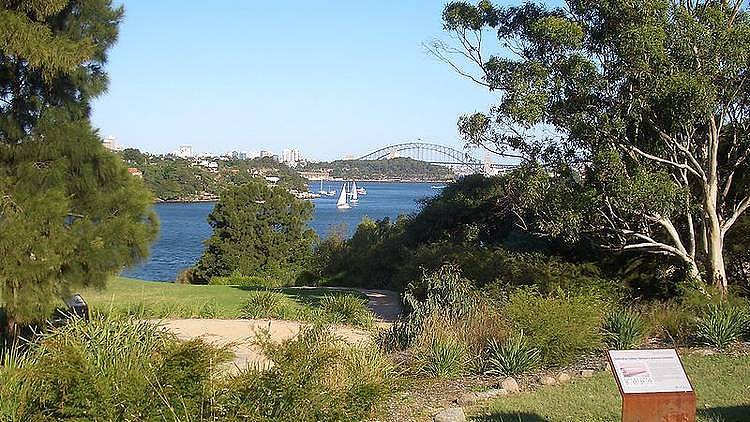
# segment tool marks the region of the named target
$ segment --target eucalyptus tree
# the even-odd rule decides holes
[[[99,136],[88,120],[90,100],[105,90],[108,79],[103,69],[108,48],[115,42],[123,11],[108,0],[0,0],[0,297],[10,321],[6,328],[12,331],[16,322],[37,322],[44,319],[61,298],[78,286],[103,285],[109,275],[144,257],[156,233],[157,225],[152,209],[153,198],[138,179],[130,176],[122,161],[103,148]]]
[[[475,5],[455,1],[444,8],[444,26],[455,42],[434,41],[428,48],[464,76],[498,94],[499,101],[486,112],[461,116],[458,127],[467,141],[500,152],[519,151],[527,160],[528,178],[519,202],[519,216],[536,219],[531,225],[541,233],[589,237],[604,247],[672,256],[684,263],[690,274],[726,291],[727,283],[724,259],[724,238],[750,205],[748,177],[750,106],[750,17],[742,1],[666,0],[569,0],[557,8],[531,3],[513,7],[497,7],[484,0]]]

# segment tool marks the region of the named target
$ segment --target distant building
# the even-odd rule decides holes
[[[126,170],[128,170],[128,173],[135,177],[137,177],[142,178],[143,176],[142,172],[137,168],[131,167],[130,167]]]
[[[175,153],[176,156],[186,159],[191,158],[194,156],[193,150],[191,145],[180,145],[178,149]]]
[[[274,155],[273,151],[261,150],[259,154],[260,158],[271,157],[275,156]]]
[[[297,149],[284,149],[282,152],[281,162],[282,162],[294,168],[302,159],[300,151]]]
[[[122,148],[119,144],[116,137],[112,136],[108,136],[102,139],[102,145],[109,150],[114,151],[118,151],[122,150]]]
[[[245,160],[249,157],[248,156],[246,152],[238,151],[232,151],[231,153],[231,157],[236,160]]]

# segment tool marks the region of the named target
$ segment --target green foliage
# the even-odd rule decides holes
[[[374,317],[367,306],[367,300],[353,295],[330,295],[323,298],[320,302],[320,308],[327,322],[332,323],[343,323],[363,327],[372,327],[374,324]]]
[[[384,160],[338,160],[331,162],[317,162],[308,164],[300,170],[319,172],[331,169],[330,177],[348,180],[416,180],[425,181],[452,180],[456,175],[447,167],[403,157]]]
[[[52,308],[73,289],[85,286],[102,286],[111,274],[137,262],[147,256],[149,243],[156,237],[158,226],[152,207],[152,198],[141,182],[129,175],[121,161],[103,148],[99,137],[86,121],[70,121],[61,113],[49,111],[39,122],[32,135],[22,143],[13,145],[0,144],[0,226],[0,286],[7,311],[18,322],[33,322],[48,317]]]
[[[210,402],[210,381],[217,365],[229,359],[227,354],[197,341],[179,343],[162,329],[148,322],[107,318],[95,318],[88,322],[79,321],[51,332],[32,345],[27,354],[10,369],[0,369],[0,402],[4,403],[0,408],[0,420],[55,420],[99,418],[105,420],[149,420],[156,419],[177,420],[199,414]]]
[[[604,321],[602,330],[605,341],[610,348],[621,350],[638,348],[645,339],[647,333],[644,321],[638,313],[624,309],[620,309],[608,314]]]
[[[243,287],[256,287],[275,288],[296,285],[296,273],[282,268],[275,267],[256,275],[242,275],[239,271],[235,271],[227,277],[212,277],[208,284],[213,285],[240,286]]]
[[[0,6],[0,85],[4,101],[0,106],[0,143],[15,143],[30,133],[45,109],[51,105],[65,110],[67,116],[74,120],[87,119],[91,100],[106,91],[107,75],[102,69],[107,60],[106,52],[117,39],[118,27],[124,12],[122,6],[114,8],[110,0],[41,1],[24,0],[11,2],[5,1]]]
[[[522,330],[517,333],[512,335],[508,339],[502,342],[492,338],[488,343],[483,357],[484,363],[484,372],[491,375],[514,376],[518,376],[536,369],[541,362],[540,350],[529,344],[528,338],[524,334]]]
[[[375,403],[391,390],[393,375],[393,365],[388,358],[373,350],[348,351],[326,328],[315,326],[304,330],[296,338],[274,343],[267,337],[258,340],[265,356],[269,357],[273,364],[268,370],[250,369],[230,379],[226,387],[231,392],[222,399],[221,406],[225,409],[231,409],[231,414],[255,421],[301,421],[305,420],[328,421],[353,421],[366,419]]]
[[[698,319],[697,336],[708,345],[722,349],[741,339],[747,334],[750,329],[750,317],[745,309],[734,306],[725,305],[721,306],[717,305],[710,305],[705,313]]]
[[[256,290],[248,293],[246,301],[242,308],[241,315],[244,318],[257,319],[263,319],[304,320],[308,316],[309,310],[293,299],[282,293],[269,290]]]
[[[196,281],[206,284],[213,277],[229,276],[235,272],[244,275],[273,274],[281,271],[299,273],[311,254],[315,234],[306,224],[312,216],[312,205],[307,201],[299,200],[280,187],[270,187],[258,182],[251,182],[231,189],[225,192],[208,218],[209,223],[214,231],[206,243],[206,249],[193,270]]]
[[[416,348],[415,353],[416,362],[420,372],[427,376],[441,378],[454,378],[463,374],[467,368],[469,361],[468,351],[466,345],[462,342],[454,338],[448,337],[432,337],[427,343]]]
[[[671,342],[676,345],[684,345],[689,343],[697,331],[697,324],[695,310],[674,301],[667,302],[656,302],[648,305],[642,313],[646,319],[646,323],[652,333],[660,338]]]
[[[523,330],[532,345],[540,349],[543,362],[549,365],[563,365],[568,364],[581,355],[598,350],[602,344],[602,337],[599,329],[608,306],[606,302],[596,295],[580,293],[575,295],[561,292],[550,295],[542,295],[528,290],[517,290],[510,295],[501,312],[509,319],[510,323]]]
[[[166,155],[149,154],[130,148],[119,153],[125,162],[141,171],[146,185],[158,199],[166,201],[185,201],[213,199],[226,189],[254,181],[266,183],[264,177],[269,176],[279,177],[278,187],[307,191],[307,182],[298,172],[284,164],[266,157],[249,160],[237,160],[224,157],[208,159],[216,163],[217,168],[212,169],[199,165],[197,161],[181,158],[170,154]]]

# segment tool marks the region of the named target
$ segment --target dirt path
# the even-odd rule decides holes
[[[256,334],[262,330],[268,330],[273,340],[278,341],[292,338],[297,335],[305,323],[293,321],[273,320],[223,319],[170,319],[172,320],[154,321],[172,332],[180,339],[185,340],[200,338],[208,343],[220,346],[228,346],[235,354],[234,364],[241,369],[250,365],[267,364],[268,360],[262,355],[256,346],[252,344]],[[351,344],[361,344],[369,341],[372,333],[367,331],[343,326],[334,326],[333,330],[336,335]]]
[[[269,362],[252,343],[256,334],[262,330],[268,330],[273,341],[279,341],[291,338],[297,335],[305,323],[295,321],[273,320],[225,319],[169,319],[171,320],[154,321],[184,340],[200,338],[209,343],[230,348],[235,354],[234,364],[241,369],[249,365],[266,364]],[[380,321],[380,328],[386,327],[396,320],[401,311],[401,304],[399,296],[396,292],[384,290],[360,289],[354,289],[369,297],[368,306]],[[372,332],[345,326],[332,326],[335,334],[351,344],[361,344],[371,340]]]

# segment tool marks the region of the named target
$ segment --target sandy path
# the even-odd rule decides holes
[[[184,340],[200,338],[209,343],[230,348],[235,353],[234,366],[244,368],[249,365],[268,364],[268,361],[252,343],[256,334],[262,330],[268,330],[272,340],[279,341],[292,338],[297,335],[305,323],[295,321],[273,320],[225,319],[171,319],[167,320],[154,321]],[[380,321],[378,325],[382,328],[386,327],[396,320],[401,311],[401,304],[399,296],[396,292],[386,290],[354,289],[366,295],[369,299],[368,306]],[[350,344],[362,344],[371,340],[372,332],[341,325],[336,325],[332,327],[335,334]]]
[[[255,336],[259,331],[265,329],[269,331],[272,340],[279,341],[292,338],[297,335],[305,323],[293,321],[275,320],[220,319],[169,319],[171,320],[154,321],[175,334],[179,339],[186,340],[200,338],[208,343],[220,346],[228,346],[235,354],[234,364],[241,369],[249,365],[266,364],[269,362],[252,343]],[[350,344],[361,344],[369,341],[372,333],[367,331],[343,326],[332,326],[334,333]]]

